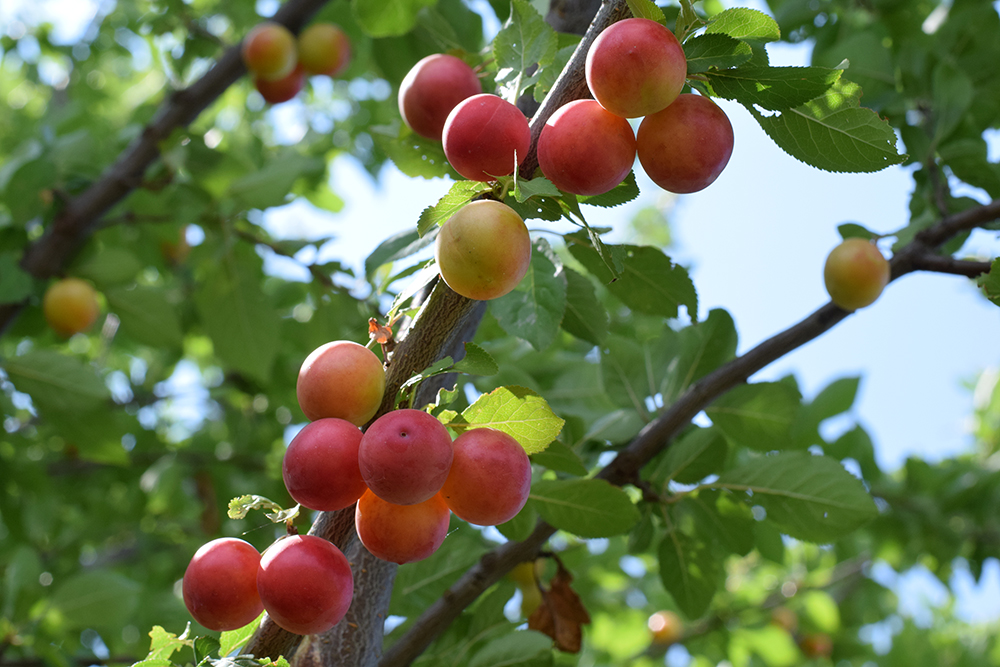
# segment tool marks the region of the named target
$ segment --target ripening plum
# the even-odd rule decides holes
[[[848,238],[832,250],[827,259],[824,268],[824,282],[832,301],[841,308],[852,311],[872,304],[880,295],[890,278],[890,265],[876,245],[868,240],[860,238]]]
[[[466,179],[480,181],[489,181],[501,176],[512,174],[515,168],[515,156],[518,164],[524,160],[530,148],[531,138],[528,120],[516,106],[493,94],[478,94],[467,98],[455,106],[447,118],[442,133],[443,147],[446,157],[453,168]]]
[[[255,26],[244,38],[241,49],[242,59],[248,70],[257,78],[267,81],[272,81],[285,78],[295,69],[298,57],[295,36],[283,25],[273,22],[264,22]]]
[[[322,511],[335,511],[349,506],[356,502],[367,488],[359,469],[358,454],[362,433],[357,426],[343,419],[325,418],[310,422],[293,438],[284,455],[282,467],[282,475],[287,491],[296,502],[310,509]]]
[[[462,101],[474,95],[482,93],[482,85],[474,70],[462,60],[454,56],[445,54],[435,54],[423,58],[414,65],[401,82],[398,97],[398,106],[404,122],[418,135],[437,141],[442,140],[442,132],[448,115]]]
[[[542,130],[537,145],[538,162],[544,176],[562,191],[580,195],[594,195],[607,192],[623,181],[633,166],[636,156],[636,138],[631,126],[626,119],[608,111],[594,100],[575,100],[561,107],[549,118]]]
[[[453,459],[452,439],[446,428],[434,416],[417,409],[400,409],[386,413],[370,425],[363,435],[359,449],[358,458],[361,475],[370,490],[384,500],[399,505],[409,505],[422,502],[437,494],[448,475]]]
[[[372,351],[361,345],[351,341],[341,340],[322,345],[307,356],[299,371],[296,387],[298,402],[305,416],[311,420],[329,417],[344,419],[358,426],[362,426],[374,416],[380,406],[385,387],[385,372],[381,361]]]
[[[356,506],[356,530],[363,545],[374,555],[380,559],[401,564],[421,560],[430,556],[440,547],[448,533],[450,513],[447,505],[439,493],[420,503],[409,505],[396,505],[382,499],[370,491],[366,491]]]
[[[524,506],[529,496],[531,481],[531,463],[523,447],[510,435],[491,428],[477,428],[468,430],[455,439],[453,444],[454,456],[450,473],[441,490],[441,495],[452,512],[469,523],[486,526],[503,523],[513,518]]]
[[[321,22],[309,26],[299,35],[297,44],[299,64],[308,75],[323,75],[335,77],[343,73],[351,62],[351,45],[348,36],[337,24]]]
[[[715,181],[728,163],[734,147],[734,135],[731,123],[723,110],[709,98],[694,94],[683,94],[662,111],[645,117],[640,124],[637,134],[637,153],[640,164],[652,181],[665,190],[680,194],[700,191]]]
[[[294,535],[282,538],[266,549],[261,558],[257,576],[257,586],[261,601],[270,618],[280,627],[295,634],[305,635],[322,633],[336,625],[348,611],[353,595],[353,577],[348,560],[334,544],[318,536],[306,535]]]
[[[655,113],[665,108],[675,100],[683,88],[687,74],[687,64],[682,46],[670,30],[656,21],[642,18],[629,18],[613,24],[602,32],[592,44],[586,58],[585,75],[590,90],[596,100],[610,112],[626,118],[634,118]]]
[[[518,285],[527,272],[531,257],[531,239],[522,218],[512,208],[494,200],[477,200],[466,205],[454,214],[441,228],[436,239],[435,256],[442,277],[448,286],[457,293],[470,299],[487,300],[498,298],[508,293]]]
[[[206,543],[197,550],[186,569],[182,583],[182,592],[185,605],[196,621],[208,629],[216,631],[228,631],[243,627],[258,617],[264,608],[257,590],[257,575],[261,556],[255,547],[243,540],[235,538],[221,538]]]
[[[278,104],[292,100],[305,86],[305,74],[301,66],[296,66],[291,73],[281,79],[273,80],[267,80],[257,77],[253,77],[253,85],[267,103],[272,104]]]
[[[55,282],[46,290],[42,304],[44,317],[51,328],[59,335],[65,337],[88,330],[98,318],[100,310],[96,292],[90,283],[78,278],[70,277]]]

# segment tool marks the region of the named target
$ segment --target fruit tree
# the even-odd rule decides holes
[[[765,380],[758,374],[844,323],[864,325],[915,272],[964,285],[980,304],[1000,304],[1000,161],[1000,13],[992,1],[772,0],[749,7],[715,0],[326,0],[53,2],[0,6],[0,579],[0,666],[67,665],[588,665],[1000,665],[996,609],[980,619],[969,613],[965,582],[996,583],[1000,538],[1000,376],[983,357],[969,400],[970,450],[886,468],[880,447],[856,418],[860,379],[846,350],[840,377],[810,392],[792,375]],[[736,319],[722,307],[705,308],[693,265],[679,259],[666,207],[628,208],[652,191],[659,202],[724,201],[741,180],[759,189],[734,210],[758,213],[753,197],[788,190],[766,161],[746,169],[737,114],[811,172],[865,175],[903,168],[910,181],[905,223],[891,229],[878,219],[823,223],[824,200],[795,213],[802,228],[828,226],[827,295],[761,340],[738,340]],[[417,212],[402,222],[371,215],[358,230],[336,227],[359,193],[341,178],[346,163],[376,182],[396,172],[417,183],[404,203],[388,188],[379,197]],[[894,347],[939,316],[931,306],[865,335]],[[933,391],[923,368],[959,345],[938,339],[897,383]],[[955,604],[915,607],[900,593],[907,577],[919,577]],[[733,248],[721,221],[697,221],[718,228],[712,247],[685,249],[701,258]],[[793,44],[809,49],[809,64],[781,65],[771,54]],[[93,14],[70,38],[61,25],[81,8]],[[824,253],[811,276],[788,276],[784,282],[824,284]],[[335,221],[317,237],[299,231],[305,218]],[[770,268],[788,259],[774,252],[747,264]],[[851,199],[854,191],[830,187],[829,201]],[[368,237],[372,252],[357,251],[350,234]]]

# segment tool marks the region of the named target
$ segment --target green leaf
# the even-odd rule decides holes
[[[250,376],[263,384],[268,384],[279,345],[280,321],[269,298],[261,290],[262,278],[251,262],[256,263],[257,257],[245,258],[243,253],[229,253],[219,262],[210,267],[194,294],[194,302],[203,326],[213,344],[215,352],[226,365]]]
[[[490,186],[483,182],[471,181],[458,181],[451,188],[448,193],[441,198],[438,203],[423,210],[418,221],[418,233],[422,236],[426,235],[433,227],[442,225],[453,215],[468,203],[477,195],[490,190]]]
[[[853,459],[859,464],[863,478],[869,482],[877,482],[882,476],[882,472],[875,459],[874,446],[869,434],[860,426],[855,427],[841,435],[835,442],[826,444],[823,447],[825,453],[829,456],[838,460],[849,458]]]
[[[546,349],[556,338],[566,309],[567,297],[567,279],[562,270],[562,265],[545,239],[534,240],[528,271],[516,288],[507,294],[490,302],[490,309],[500,325],[508,334],[522,338],[538,350]]]
[[[460,522],[454,522],[442,548],[427,558],[399,568],[392,589],[392,599],[390,613],[402,616],[417,616],[438,600],[448,587],[481,558],[486,549],[478,531]]]
[[[114,286],[131,283],[144,266],[135,254],[123,248],[117,247],[104,247],[83,259],[72,267],[72,275],[90,280],[101,290],[106,290]]]
[[[773,524],[767,521],[757,521],[754,525],[756,548],[759,554],[764,558],[781,565],[785,565],[785,546],[784,541],[780,532]]]
[[[29,394],[40,409],[69,413],[89,411],[98,407],[109,397],[108,390],[91,366],[76,359],[51,350],[32,350],[23,355],[6,359],[3,363],[4,368],[17,390]]]
[[[832,417],[848,411],[854,403],[860,380],[859,376],[837,379],[827,386],[808,404],[802,406],[792,428],[793,437],[796,441],[798,446],[805,448],[813,444],[819,444],[818,428],[823,421]]]
[[[384,240],[368,257],[365,261],[365,276],[369,281],[381,266],[412,255],[434,242],[439,228],[433,225],[430,230],[422,236],[416,228],[399,232]]]
[[[874,172],[905,161],[907,157],[896,152],[896,135],[892,127],[873,111],[859,106],[860,88],[842,79],[823,96],[794,109],[766,117],[750,105],[746,108],[776,144],[793,157],[810,165],[830,172]]]
[[[609,537],[626,533],[637,523],[640,517],[639,511],[624,491],[601,479],[580,479],[576,480],[541,480],[532,485],[529,498],[543,520],[557,528],[585,538]]]
[[[219,653],[219,657],[225,657],[245,644],[257,629],[263,617],[263,612],[255,620],[241,628],[235,630],[222,632],[219,640],[220,644]]]
[[[933,74],[933,97],[934,141],[939,144],[950,135],[963,120],[969,107],[975,99],[975,89],[972,81],[964,72],[948,61],[941,61],[935,68]]]
[[[678,306],[685,305],[689,314],[697,314],[697,296],[692,282],[686,269],[673,263],[661,250],[652,247],[625,245],[608,247],[612,254],[620,252],[623,262],[621,278],[613,281],[613,275],[587,238],[580,232],[565,236],[571,253],[581,264],[627,306],[638,312],[672,318],[678,316]]]
[[[696,484],[709,475],[717,473],[724,467],[728,452],[728,444],[722,433],[717,428],[695,428],[670,446],[662,462],[657,468],[652,477],[659,485],[664,486],[672,480],[685,484]]]
[[[706,34],[724,34],[737,39],[744,39],[759,42],[767,42],[780,40],[780,30],[778,24],[769,16],[761,11],[743,7],[722,11],[711,18],[706,29]]]
[[[480,650],[474,654],[468,665],[473,667],[545,667],[553,663],[551,638],[541,633],[530,630],[516,632],[502,636],[489,642]]]
[[[734,69],[707,72],[713,91],[719,96],[737,101],[746,106],[754,105],[771,110],[785,110],[802,105],[822,95],[838,81],[843,71],[839,69],[831,69],[816,67],[742,67]]]
[[[550,443],[546,450],[532,455],[531,462],[555,471],[564,472],[576,476],[585,476],[588,471],[579,455],[567,445],[557,440]]]
[[[789,384],[781,382],[741,384],[722,396],[706,409],[706,413],[715,425],[735,444],[766,452],[789,447],[791,443],[791,426],[797,415],[801,398],[797,389]]]
[[[109,629],[121,627],[131,620],[139,602],[140,584],[115,572],[104,570],[91,570],[70,576],[54,592],[50,600],[51,605],[58,610],[63,619],[69,626],[79,629],[91,627]]]
[[[423,137],[412,132],[405,125],[399,128],[380,126],[372,127],[370,133],[377,147],[386,153],[400,171],[408,176],[428,179],[447,176],[458,177],[447,160],[441,142]]]
[[[509,100],[516,100],[524,91],[538,80],[540,73],[537,69],[531,75],[527,72],[534,64],[543,67],[552,61],[558,48],[558,39],[554,30],[547,23],[528,0],[512,0],[512,9],[509,19],[493,41],[493,52],[497,68],[497,83],[510,87],[509,94],[503,95]]]
[[[151,638],[151,646],[146,661],[167,661],[168,665],[170,662],[169,658],[177,651],[193,645],[192,640],[178,638],[176,634],[167,632],[160,625],[155,625],[148,634]]]
[[[763,507],[767,513],[767,519],[777,525],[781,531],[797,539],[819,543],[829,543],[851,532],[877,515],[875,504],[860,480],[848,473],[839,462],[829,457],[812,455],[806,452],[784,452],[757,458],[738,468],[725,472],[710,487],[753,493],[745,499],[749,503]]]
[[[183,334],[179,317],[176,308],[168,299],[164,290],[140,285],[131,288],[117,287],[104,292],[111,310],[120,318],[122,331],[128,336],[141,343],[159,348],[178,348],[182,345]]]
[[[640,342],[628,337],[613,335],[609,336],[601,350],[600,363],[601,377],[604,390],[616,405],[634,410],[641,415],[648,417],[647,401],[657,393],[662,377],[675,353],[675,333],[665,329],[661,336],[656,339]]]
[[[744,42],[724,34],[704,34],[695,36],[687,40],[683,45],[687,62],[687,71],[688,75],[714,70],[722,70],[738,66],[749,60],[753,54],[750,46]]]
[[[19,258],[18,254],[11,252],[0,253],[0,304],[17,303],[27,299],[34,290],[33,277],[18,266]]]
[[[878,235],[859,224],[855,223],[845,223],[837,226],[837,230],[842,239],[853,238],[861,238],[869,240],[876,239]]]
[[[265,510],[265,516],[275,523],[281,523],[295,518],[299,512],[299,506],[296,505],[289,509],[283,509],[280,505],[269,499],[260,495],[248,494],[229,500],[227,515],[230,519],[239,520],[244,519],[251,510]]]
[[[639,196],[640,192],[635,177],[634,171],[630,171],[623,181],[608,192],[596,195],[578,197],[578,203],[605,208],[617,207],[635,199]]]
[[[1000,306],[1000,257],[992,261],[990,272],[978,278],[978,285],[982,288],[986,298],[996,305]]]
[[[649,19],[661,23],[665,23],[666,19],[663,10],[659,7],[651,0],[627,0],[628,7],[631,12],[633,17]]]
[[[533,531],[538,519],[537,513],[530,504],[526,504],[518,513],[515,517],[502,524],[496,525],[497,528],[508,540],[519,541],[526,539]]]
[[[371,37],[383,37],[403,35],[408,32],[416,25],[418,13],[422,8],[435,6],[438,0],[384,0],[380,2],[371,2],[367,0],[352,0],[351,4],[354,16],[362,30]]]
[[[308,157],[290,151],[266,162],[263,167],[255,170],[231,183],[227,193],[248,208],[264,209],[284,204],[295,183],[300,177],[321,172],[325,169],[325,163],[321,158]]]
[[[510,435],[518,441],[529,455],[543,451],[560,433],[565,422],[554,414],[544,399],[536,393],[522,387],[511,386],[498,388],[480,397],[462,412],[461,422],[453,421],[448,425],[453,428],[472,428],[485,427],[497,429]]]
[[[561,325],[563,329],[583,340],[598,345],[605,339],[608,333],[609,321],[608,313],[597,297],[593,285],[588,278],[568,267],[564,267],[563,271],[567,280],[566,309]]]
[[[715,491],[702,491],[695,495],[689,496],[679,503],[678,511],[689,515],[698,529],[698,535],[712,543],[715,553],[732,553],[745,557],[755,546],[754,532],[755,522],[750,508],[734,499],[731,495]]]
[[[491,355],[485,349],[474,343],[465,341],[464,345],[466,354],[463,358],[454,364],[453,371],[480,376],[491,376],[499,373],[499,367]]]
[[[721,576],[721,565],[704,543],[676,530],[671,530],[660,543],[658,553],[660,577],[666,589],[672,596],[680,609],[690,618],[700,618],[708,608],[716,592]]]
[[[702,377],[735,357],[738,341],[738,335],[732,318],[728,312],[722,309],[712,309],[705,321],[684,328],[678,333],[679,349],[662,384],[661,391],[665,405],[671,404],[687,390],[689,386]]]
[[[529,198],[537,196],[559,197],[562,193],[558,188],[547,179],[543,177],[538,177],[530,180],[514,179],[514,195],[516,200],[520,203],[526,202]]]

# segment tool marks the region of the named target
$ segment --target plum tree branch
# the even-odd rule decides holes
[[[642,467],[667,447],[692,418],[724,394],[776,360],[826,332],[852,313],[828,303],[799,322],[760,343],[743,355],[721,366],[692,385],[661,415],[646,426],[596,477],[620,486],[636,480]],[[556,529],[540,519],[531,535],[523,541],[506,543],[487,553],[422,614],[386,653],[378,667],[401,667],[409,664],[483,592],[517,564],[532,559]],[[956,234],[990,223],[1000,218],[1000,200],[947,217],[919,234],[890,260],[893,280],[917,269],[921,259]]]
[[[46,279],[58,274],[100,226],[102,216],[140,185],[146,170],[160,157],[160,144],[176,130],[189,125],[232,84],[246,72],[238,44],[227,49],[212,68],[200,79],[187,88],[170,93],[154,118],[97,181],[77,196],[67,199],[43,235],[28,247],[20,263],[22,269],[37,279]],[[329,0],[288,0],[272,18],[297,33]],[[4,333],[27,303],[23,302],[0,305],[0,336]]]

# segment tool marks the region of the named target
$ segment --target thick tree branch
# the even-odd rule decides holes
[[[618,486],[636,480],[642,467],[667,447],[692,418],[718,398],[779,358],[821,335],[851,314],[829,302],[798,323],[762,342],[752,349],[705,376],[693,385],[659,417],[647,425],[597,476]],[[506,543],[486,554],[413,623],[406,633],[387,651],[378,667],[401,667],[409,664],[483,592],[517,564],[532,559],[556,529],[540,519],[531,535],[524,541]],[[950,216],[922,232],[896,254],[890,262],[893,280],[915,270],[921,258],[956,234],[1000,219],[1000,199],[983,206]]]
[[[915,255],[910,259],[913,271],[925,271],[959,275],[971,278],[975,278],[989,272],[991,268],[991,263],[986,261],[962,260],[947,256],[930,253]]]
[[[60,273],[87,240],[99,227],[102,216],[141,184],[145,172],[160,156],[160,144],[176,130],[190,124],[232,84],[246,72],[240,56],[240,44],[226,50],[214,66],[200,79],[189,87],[172,93],[163,104],[153,120],[99,179],[79,195],[67,200],[43,236],[26,248],[20,267],[37,279],[46,279]],[[297,33],[328,0],[288,0],[272,18]],[[26,303],[0,305],[0,336],[4,333]]]

